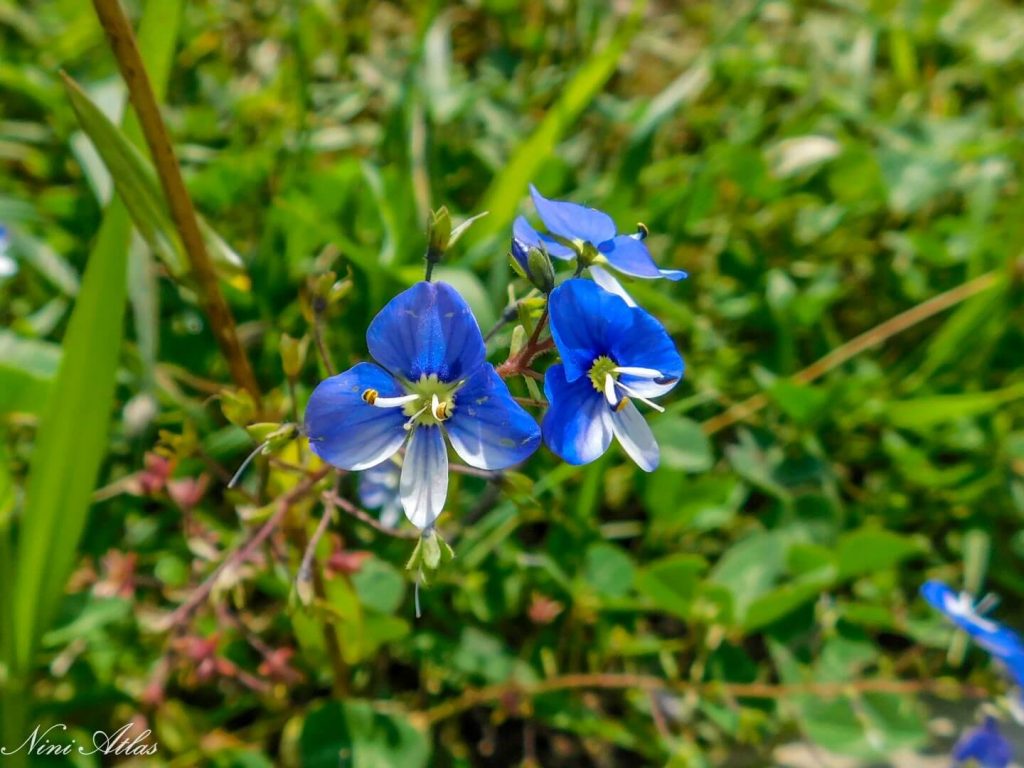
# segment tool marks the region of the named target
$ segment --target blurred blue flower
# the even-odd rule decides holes
[[[358,477],[358,494],[361,504],[367,509],[379,511],[380,521],[385,527],[395,528],[399,521],[402,509],[399,490],[400,478],[400,467],[392,460],[385,461],[360,473]]]
[[[971,636],[977,644],[1008,666],[1020,684],[1024,679],[1017,671],[1024,671],[1024,643],[1018,634],[985,616],[988,610],[995,605],[994,601],[987,599],[977,603],[965,592],[958,593],[942,582],[931,580],[923,584],[920,591],[925,600],[941,612],[957,626]]]
[[[607,451],[613,435],[642,470],[653,471],[659,464],[659,449],[650,428],[632,401],[636,399],[658,410],[664,410],[649,399],[669,392],[683,375],[684,363],[666,331],[650,314],[589,281],[571,278],[553,291],[549,299],[550,329],[563,362],[548,369],[545,378],[545,393],[550,404],[542,425],[544,440],[552,451],[571,464],[587,464]]]
[[[1007,768],[1013,760],[1013,751],[1010,743],[999,731],[997,721],[992,717],[988,717],[980,727],[966,733],[955,745],[952,755],[955,761],[959,763],[973,759],[980,768]]]
[[[608,265],[622,274],[641,279],[653,279],[664,278],[677,281],[688,277],[685,271],[659,269],[643,241],[646,236],[646,229],[632,235],[618,235],[613,219],[604,212],[571,202],[550,200],[541,195],[534,185],[530,185],[530,192],[539,216],[550,233],[541,235],[535,231],[530,235],[523,229],[524,239],[530,238],[542,241],[551,256],[562,259],[570,259],[588,248],[594,252],[588,264],[592,278],[605,289],[620,296],[632,307],[635,303],[616,278],[603,265]],[[576,248],[570,247],[558,239],[571,242]],[[532,230],[524,219],[523,224]]]
[[[0,224],[0,280],[12,276],[17,273],[17,264],[9,254],[10,240],[7,228]]]
[[[369,352],[378,364],[361,363],[320,383],[311,396],[304,416],[311,449],[326,462],[347,470],[366,470],[388,459],[406,446],[398,491],[407,517],[420,529],[430,529],[444,507],[448,483],[448,458],[444,435],[467,465],[489,470],[502,469],[526,459],[539,445],[540,433],[534,419],[513,400],[505,384],[486,360],[481,331],[467,304],[454,288],[444,283],[420,282],[393,298],[372,321],[366,333]]]

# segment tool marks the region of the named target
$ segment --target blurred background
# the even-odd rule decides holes
[[[591,467],[561,466],[545,449],[500,484],[455,475],[443,528],[457,556],[421,593],[424,618],[415,620],[407,561],[412,545],[345,515],[333,521],[316,554],[324,597],[305,609],[293,593],[298,560],[324,509],[306,498],[249,563],[219,575],[210,600],[169,628],[166,619],[268,515],[268,502],[296,485],[287,468],[260,457],[236,492],[225,486],[255,443],[238,425],[257,418],[235,390],[193,288],[148,236],[126,239],[127,281],[118,289],[81,281],[115,188],[106,162],[84,133],[58,73],[63,69],[115,124],[125,111],[125,88],[91,4],[68,0],[0,0],[0,302],[0,576],[11,610],[0,626],[7,723],[64,723],[80,742],[129,722],[151,728],[160,750],[136,765],[293,766],[948,765],[948,744],[1004,686],[985,656],[952,634],[916,595],[925,577],[1003,595],[998,615],[1018,627],[1024,589],[1024,315],[1020,300],[1024,134],[1024,9],[998,0],[909,0],[902,2],[479,0],[457,3],[177,0],[128,3],[134,23],[153,7],[168,55],[164,115],[196,207],[225,244],[223,286],[267,404],[263,422],[290,419],[326,371],[314,351],[313,326],[340,369],[364,358],[366,323],[392,295],[421,277],[428,213],[445,204],[457,222],[486,210],[440,270],[466,296],[486,331],[508,303],[508,237],[513,216],[533,213],[526,186],[607,210],[626,233],[643,221],[659,266],[688,270],[689,281],[628,286],[679,341],[688,376],[652,423],[662,445],[662,467],[646,476],[615,449]],[[69,317],[88,291],[125,337],[69,332]],[[922,304],[845,361],[827,360],[811,384],[793,374],[887,320]],[[40,441],[55,391],[80,393],[82,404]],[[49,618],[26,628],[30,582],[59,596]],[[282,370],[282,333],[306,342],[310,351],[293,375]],[[113,409],[91,395],[92,367],[111,371]],[[51,514],[29,515],[35,474]],[[113,757],[73,755],[44,764],[101,765]],[[281,465],[305,460],[299,444],[279,453]],[[509,333],[497,335],[491,360],[506,358]],[[70,523],[72,487],[88,492]],[[356,501],[355,478],[343,477],[341,496]],[[62,359],[80,378],[57,383]],[[755,395],[754,408],[728,410]]]

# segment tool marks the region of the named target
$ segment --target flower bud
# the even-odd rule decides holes
[[[262,422],[245,426],[246,430],[254,440],[265,445],[264,453],[276,451],[295,437],[297,433],[296,425],[292,423],[277,424],[277,423]]]
[[[550,293],[554,287],[555,275],[553,265],[546,251],[538,248],[530,248],[527,257],[527,272],[531,283],[545,294]]]
[[[452,233],[452,223],[447,207],[443,206],[437,210],[432,212],[428,224],[428,238],[427,261],[438,262],[448,248]]]
[[[290,379],[296,379],[298,376],[305,361],[308,344],[308,337],[297,339],[283,333],[280,340],[280,350],[282,361],[282,367],[286,376]]]

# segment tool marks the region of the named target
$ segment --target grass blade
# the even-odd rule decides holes
[[[25,685],[39,636],[56,611],[85,524],[92,491],[106,447],[127,295],[127,256],[132,223],[124,206],[115,201],[108,209],[92,252],[63,344],[63,358],[36,439],[17,548],[15,582],[11,604],[11,642],[6,665],[15,677],[7,682],[7,694]],[[148,2],[139,34],[154,81],[165,87],[181,17],[182,2]],[[140,140],[138,127],[132,120],[125,130],[134,141]],[[19,716],[8,707],[2,720]]]
[[[470,230],[466,238],[474,244],[470,257],[473,261],[494,255],[485,246],[487,241],[508,229],[520,203],[525,197],[529,183],[585,108],[589,105],[615,71],[620,59],[639,28],[646,3],[642,0],[634,0],[628,15],[607,45],[596,51],[579,69],[565,87],[561,95],[532,134],[517,148],[501,173],[494,178],[478,209],[489,211],[489,215]]]

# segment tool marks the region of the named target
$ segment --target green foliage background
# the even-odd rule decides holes
[[[67,722],[79,738],[143,717],[166,765],[438,765],[777,765],[784,748],[803,741],[866,761],[945,747],[927,725],[947,700],[859,689],[863,680],[964,678],[995,691],[1003,686],[983,656],[951,636],[915,596],[926,576],[1003,594],[1002,616],[1014,624],[1024,597],[1024,315],[1020,307],[1024,125],[1024,11],[992,0],[877,2],[468,2],[464,3],[186,2],[169,73],[165,114],[197,209],[242,259],[248,282],[228,275],[223,284],[272,410],[290,411],[279,351],[280,335],[308,336],[308,280],[331,268],[353,286],[327,313],[327,346],[340,367],[363,358],[365,324],[392,294],[421,277],[427,213],[444,203],[460,219],[489,210],[456,247],[441,273],[463,291],[486,330],[506,305],[508,225],[527,205],[526,184],[610,211],[625,232],[642,220],[660,266],[689,270],[688,282],[629,286],[679,340],[688,376],[654,425],[663,449],[662,468],[647,477],[615,450],[588,468],[561,466],[543,449],[498,493],[476,478],[456,477],[443,527],[458,556],[423,593],[424,619],[413,620],[407,541],[385,538],[348,516],[331,526],[359,567],[327,579],[327,603],[307,612],[288,599],[301,551],[292,536],[219,585],[212,607],[169,636],[158,624],[259,520],[259,505],[224,488],[253,443],[209,398],[229,376],[189,286],[137,237],[129,251],[126,289],[112,277],[81,281],[89,257],[110,270],[97,239],[112,180],[78,123],[57,72],[66,70],[115,123],[124,105],[124,89],[90,3],[0,1],[0,223],[9,227],[19,272],[0,285],[0,618],[0,684],[24,694],[2,700],[26,722]],[[67,596],[31,656],[32,632],[17,612],[37,610],[20,585],[63,580],[59,539],[73,545],[75,524],[61,501],[46,519],[27,516],[29,467],[35,477],[53,392],[77,393],[45,455],[72,468],[102,464]],[[813,384],[796,383],[795,372],[896,314],[991,271],[988,289],[836,367]],[[158,442],[177,453],[176,478],[210,476],[211,488],[188,514],[167,493],[137,494],[131,483]],[[461,709],[459,696],[492,685],[602,672],[664,679],[673,691],[579,686],[532,695],[510,689]],[[242,672],[201,679],[174,636],[215,637],[218,657]],[[761,392],[767,407],[710,437],[700,423]],[[281,494],[295,481],[260,461],[246,487]],[[275,680],[264,652],[293,647],[296,679]],[[308,502],[293,509],[288,529],[311,535],[322,509]],[[345,680],[332,680],[321,630],[338,634]],[[786,693],[778,684],[851,683],[840,696]],[[325,372],[311,353],[294,392],[300,405]],[[98,324],[109,331],[72,333],[71,308],[89,305]],[[51,492],[90,481],[47,464]],[[106,335],[120,317],[119,290],[128,290],[123,344]],[[713,684],[766,683],[763,694],[735,696]],[[101,403],[107,374],[117,387],[109,420]],[[491,358],[505,358],[506,333]]]

